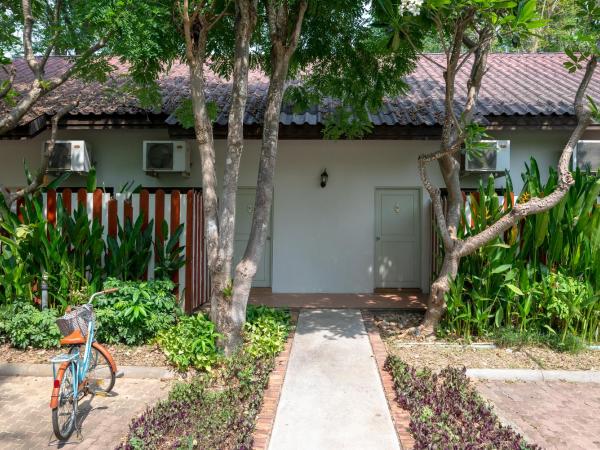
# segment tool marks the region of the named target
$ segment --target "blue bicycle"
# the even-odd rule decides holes
[[[59,440],[67,440],[77,426],[78,403],[86,394],[97,395],[107,395],[114,386],[116,378],[123,374],[117,373],[116,363],[106,348],[95,341],[95,318],[92,303],[97,296],[117,292],[118,288],[114,288],[94,293],[86,304],[67,312],[64,316],[57,319],[57,324],[64,337],[60,340],[61,345],[68,347],[69,351],[51,359],[54,382],[50,405],[52,412],[52,420],[54,433]]]

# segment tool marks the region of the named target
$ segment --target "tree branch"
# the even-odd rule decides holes
[[[0,99],[6,97],[11,90],[16,76],[16,68],[14,64],[12,64],[10,69],[6,69],[6,67],[2,67],[4,71],[7,75],[8,77],[5,81],[5,85],[0,91]]]
[[[513,207],[511,211],[483,231],[463,241],[458,252],[459,257],[465,257],[490,242],[518,223],[522,218],[547,211],[557,205],[564,197],[574,182],[569,167],[572,154],[582,136],[591,122],[591,112],[585,108],[583,99],[597,65],[597,56],[593,55],[587,64],[585,73],[578,88],[574,105],[578,121],[577,125],[561,154],[558,166],[559,179],[556,189],[544,198],[534,197],[525,203],[519,203]]]
[[[49,162],[55,147],[59,121],[79,104],[79,99],[58,110],[51,120],[51,133],[47,148],[43,153],[41,166],[36,176],[31,182],[30,184],[23,188],[11,193],[4,187],[0,185],[0,191],[4,197],[7,208],[10,208],[12,204],[21,198],[34,192],[42,185],[47,171]]]
[[[34,54],[32,40],[32,35],[34,19],[33,18],[30,0],[22,0],[22,10],[24,23],[23,34],[24,57],[29,67],[37,79],[41,78],[40,68]]]

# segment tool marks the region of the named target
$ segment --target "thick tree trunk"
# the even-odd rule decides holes
[[[304,15],[307,8],[307,2],[303,0],[298,4],[297,14],[290,29],[288,4],[281,5],[273,1],[267,2],[267,12],[271,42],[271,73],[264,118],[262,141],[254,211],[250,235],[243,258],[236,266],[231,303],[231,321],[233,327],[226,348],[234,348],[240,344],[251,285],[263,252],[268,230],[273,198],[273,185],[278,145],[279,120],[290,59],[297,47]]]
[[[240,164],[244,145],[243,127],[248,87],[249,53],[250,41],[256,22],[256,2],[252,0],[237,0],[236,5],[236,35],[232,84],[232,97],[228,125],[228,135],[223,188],[220,205],[218,254],[215,263],[212,281],[211,314],[219,332],[223,336],[218,345],[223,348],[226,354],[231,354],[242,341],[241,331],[245,320],[245,307],[241,316],[231,299],[233,253],[234,248],[236,205]]]
[[[449,292],[451,280],[457,275],[459,266],[460,258],[455,252],[447,252],[444,257],[443,263],[437,278],[432,284],[429,295],[426,314],[423,322],[419,328],[420,334],[427,336],[434,334],[437,325],[443,316],[446,309],[445,295]]]

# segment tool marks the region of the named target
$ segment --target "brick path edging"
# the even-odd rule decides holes
[[[262,406],[256,420],[255,430],[253,434],[252,450],[267,450],[272,432],[278,405],[292,348],[299,311],[291,311],[291,317],[292,327],[283,351],[275,358],[275,367],[269,377],[267,388],[264,393]]]
[[[410,416],[409,412],[401,408],[396,399],[396,394],[393,379],[390,373],[383,368],[388,355],[385,345],[375,324],[372,312],[361,310],[362,316],[376,362],[380,378],[391,415],[401,446],[402,450],[409,450],[414,448],[415,442],[409,430]]]

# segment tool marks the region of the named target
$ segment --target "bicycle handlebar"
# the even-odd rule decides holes
[[[110,294],[119,291],[119,288],[118,288],[114,287],[116,288],[111,288],[97,292],[91,295],[90,300],[89,298],[88,304],[91,304],[94,298],[101,295]]]

